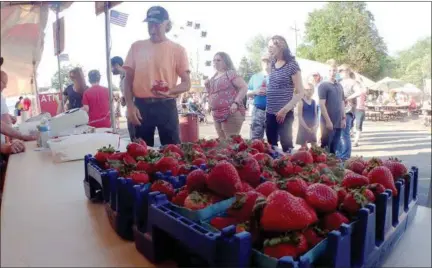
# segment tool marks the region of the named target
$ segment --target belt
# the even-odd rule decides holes
[[[173,98],[135,98],[135,101],[147,103],[157,103],[171,101],[175,101],[175,99]]]

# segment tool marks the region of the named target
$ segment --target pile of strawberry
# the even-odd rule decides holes
[[[321,148],[314,147],[302,149],[292,155],[286,155],[276,160],[268,159],[264,161],[259,161],[262,175],[266,177],[266,181],[257,185],[246,182],[253,188],[238,190],[236,194],[236,200],[223,216],[214,217],[209,223],[215,228],[222,229],[230,225],[236,225],[237,232],[247,231],[251,233],[255,249],[262,251],[266,255],[276,258],[287,256],[296,258],[305,253],[325,238],[329,232],[339,229],[342,224],[354,221],[360,209],[370,203],[374,203],[378,195],[389,189],[396,196],[395,180],[402,178],[408,179],[407,169],[400,161],[391,158],[385,162],[375,157],[367,161],[359,157],[349,159],[342,168],[341,162],[331,155],[326,154]]]
[[[217,229],[222,229],[230,225],[235,225],[238,232],[249,231],[252,235],[255,249],[259,250],[272,257],[279,258],[286,256],[299,257],[325,238],[328,233],[339,228],[344,223],[352,222],[361,208],[375,201],[378,195],[389,189],[396,196],[395,180],[402,178],[408,180],[407,168],[397,159],[382,160],[375,157],[367,161],[359,157],[354,157],[342,164],[340,160],[318,147],[304,148],[291,155],[282,155],[274,160],[275,153],[268,143],[258,140],[248,141],[239,136],[233,136],[227,141],[221,141],[217,139],[201,140],[197,143],[185,143],[177,145],[167,145],[156,151],[147,147],[142,140],[128,144],[126,152],[117,153],[111,148],[101,148],[95,156],[101,168],[114,168],[124,177],[128,177],[137,183],[152,183],[151,190],[163,192],[173,204],[193,210],[199,210],[231,197],[235,197],[235,201],[223,216],[214,217],[209,223]],[[169,182],[157,179],[156,172],[169,172],[174,176],[186,175],[185,185],[179,189],[175,189]]]

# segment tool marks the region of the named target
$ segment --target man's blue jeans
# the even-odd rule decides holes
[[[337,157],[341,158],[344,161],[350,158],[351,156],[352,147],[350,133],[352,126],[353,128],[354,117],[352,113],[347,113],[346,116],[346,126],[342,131],[341,135],[341,139],[336,152]]]

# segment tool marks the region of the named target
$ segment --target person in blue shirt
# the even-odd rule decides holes
[[[268,55],[262,56],[262,71],[253,75],[250,79],[248,85],[248,90],[247,97],[254,97],[253,105],[251,126],[250,135],[251,139],[264,139],[266,116],[266,90],[268,82],[268,75],[270,71],[270,60]]]

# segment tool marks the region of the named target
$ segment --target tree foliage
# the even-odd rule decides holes
[[[415,85],[420,88],[423,88],[424,84],[424,79],[431,79],[431,36],[425,38],[418,41],[409,48],[405,50],[399,52],[394,62],[394,76],[404,81],[409,82]]]
[[[366,3],[362,2],[330,2],[324,8],[311,12],[306,23],[305,43],[299,46],[296,54],[300,57],[321,62],[325,62],[329,59],[334,59],[339,63],[344,63],[348,64],[356,71],[372,79],[379,79],[382,73],[387,71],[387,62],[389,61],[386,44],[380,36],[374,22],[374,18],[371,12],[366,9]]]
[[[251,76],[257,71],[253,69],[252,62],[246,57],[242,57],[242,58],[239,65],[238,72],[238,73],[246,82],[247,83],[251,77]]]
[[[62,90],[67,86],[71,84],[72,84],[72,82],[69,77],[69,74],[71,70],[77,67],[82,67],[78,65],[74,66],[75,65],[66,65],[61,67],[60,72],[62,83],[63,88]],[[60,89],[59,76],[58,69],[53,75],[51,79],[51,87],[54,89],[58,90]],[[85,73],[83,69],[84,75]]]
[[[239,74],[244,78],[247,83],[253,74],[261,71],[261,58],[267,51],[267,45],[270,38],[260,34],[255,36],[250,39],[246,46],[246,54],[241,60],[238,70]]]

